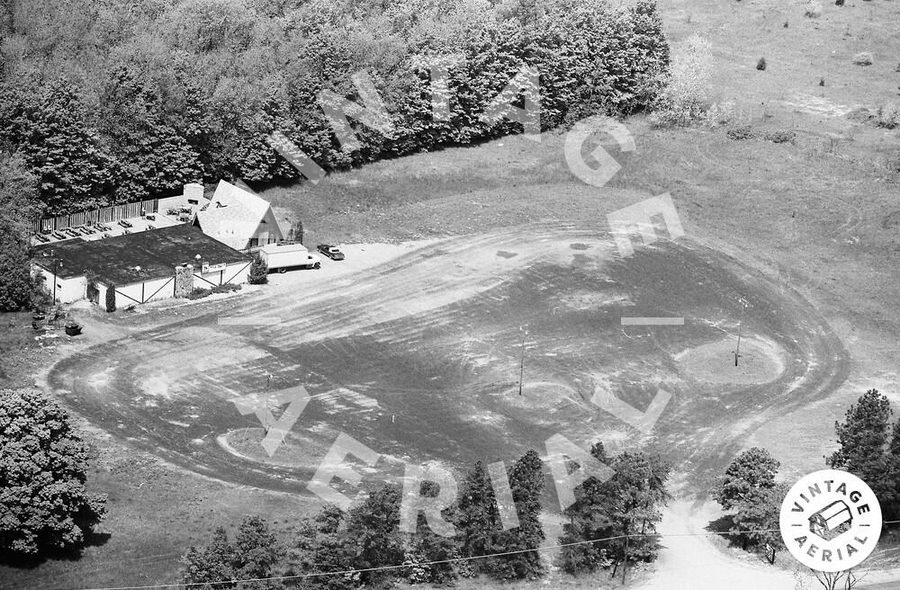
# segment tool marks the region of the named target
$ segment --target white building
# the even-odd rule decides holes
[[[237,250],[245,251],[254,250],[264,245],[278,242],[284,239],[285,235],[278,223],[269,202],[249,191],[224,181],[220,181],[211,200],[198,210],[194,222],[205,234]]]
[[[116,306],[120,307],[179,296],[197,288],[209,288],[227,283],[238,284],[246,282],[251,262],[249,256],[207,236],[191,225],[178,225],[169,227],[117,236],[95,241],[76,239],[35,247],[34,267],[45,276],[47,288],[53,293],[55,284],[56,301],[69,303],[86,298],[105,306],[107,289],[115,288]],[[193,267],[176,287],[176,266],[186,270],[185,264]]]

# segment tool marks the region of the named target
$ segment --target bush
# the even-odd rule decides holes
[[[756,67],[757,70],[761,71],[765,71],[767,68],[767,63],[765,58],[761,57],[758,61]]]
[[[105,297],[106,312],[113,313],[116,309],[116,286],[111,283],[107,287]]]
[[[726,132],[726,136],[730,139],[738,141],[743,140],[751,139],[755,137],[755,133],[750,125],[742,125],[729,128]]]
[[[41,272],[33,272],[31,281],[32,287],[29,304],[31,309],[37,311],[46,309],[54,304],[51,291],[46,285],[46,276]]]
[[[874,60],[873,54],[870,52],[861,52],[854,55],[852,60],[853,64],[863,66],[868,66],[873,64]]]
[[[894,103],[888,103],[879,106],[874,115],[873,120],[876,126],[889,129],[893,129],[900,126],[900,104]]]
[[[650,123],[657,127],[686,126],[701,120],[710,106],[710,82],[712,71],[712,55],[710,43],[697,35],[692,35],[674,55],[670,72],[664,81],[664,86],[653,106],[654,111],[650,118]]]
[[[70,551],[79,549],[105,514],[106,496],[87,493],[85,488],[88,448],[75,431],[66,412],[52,399],[41,392],[26,390],[22,391],[0,390],[0,503],[0,551],[19,557],[34,558],[53,551]]]
[[[194,300],[204,298],[217,293],[226,293],[240,290],[242,285],[238,284],[226,283],[224,284],[215,286],[208,288],[197,288],[187,295],[187,299]]]
[[[234,542],[229,541],[226,530],[220,527],[216,529],[211,544],[201,549],[191,546],[180,560],[184,566],[183,581],[187,584],[215,588],[234,588],[233,579],[256,579],[270,577],[284,553],[284,549],[270,531],[267,522],[258,516],[245,516],[242,522]],[[262,588],[269,588],[274,586],[252,586]]]
[[[259,255],[256,255],[251,264],[248,276],[248,284],[265,284],[268,280],[268,269],[267,264],[263,261]]]
[[[796,132],[792,130],[775,130],[764,134],[765,139],[774,143],[792,143],[796,138]]]

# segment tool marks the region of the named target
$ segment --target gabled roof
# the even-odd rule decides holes
[[[196,220],[204,233],[238,250],[246,248],[249,240],[254,234],[270,208],[269,202],[250,192],[225,181],[220,181],[211,200],[198,211]]]

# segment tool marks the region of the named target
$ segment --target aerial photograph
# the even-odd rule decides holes
[[[0,0],[0,590],[900,590],[900,2],[893,0]]]

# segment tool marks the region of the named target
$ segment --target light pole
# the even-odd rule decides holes
[[[55,258],[53,250],[50,250],[50,255],[53,261],[53,271],[52,275],[53,279],[53,288],[52,295],[53,305],[55,306],[57,302],[56,295],[56,290],[59,270],[62,265],[62,260]]]
[[[528,333],[527,326],[523,327],[523,335],[521,349],[520,371],[519,380],[519,386],[518,391],[520,397],[523,392],[524,365],[525,361],[525,355],[526,341]]]

